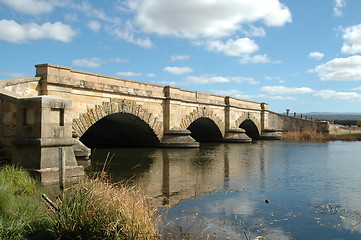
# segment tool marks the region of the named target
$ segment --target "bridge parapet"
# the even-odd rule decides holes
[[[264,103],[250,101],[244,100],[239,99],[231,97],[227,97],[226,100],[226,104],[231,107],[242,109],[252,110],[259,111],[264,110],[262,109],[268,108],[268,104]]]
[[[323,133],[329,133],[329,123],[326,121],[315,121],[307,119],[293,117],[273,112],[268,110],[266,113],[267,117],[267,125],[266,129],[274,129],[280,131],[301,131],[306,130],[311,131],[315,131]]]
[[[21,78],[9,79],[1,80],[0,83],[0,88],[6,90],[8,93],[5,94],[12,94],[17,97],[21,97],[38,96],[40,78],[38,77],[33,77],[31,78]]]
[[[108,94],[115,93],[125,95],[159,98],[163,98],[163,86],[119,78],[98,74],[81,71],[66,67],[49,64],[40,64],[36,66],[36,76],[41,77],[42,91],[42,95],[53,95],[62,93],[60,91],[77,94],[81,94],[80,92],[74,91],[83,89],[89,91],[97,91],[99,96],[99,92],[107,92]],[[61,86],[61,89],[60,89],[55,86]]]
[[[175,101],[180,101],[188,103],[194,103],[207,105],[211,105],[224,106],[224,96],[221,96],[203,92],[187,90],[176,87],[170,86],[166,86],[165,89],[165,97],[169,99],[171,99]]]

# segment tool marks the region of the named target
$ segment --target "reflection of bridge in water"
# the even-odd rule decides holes
[[[283,131],[309,129],[324,132],[328,131],[327,123],[291,117],[269,111],[267,104],[214,95],[212,94],[185,90],[175,87],[154,85],[74,70],[66,67],[46,64],[36,65],[36,77],[29,78],[2,80],[1,85],[0,98],[1,116],[0,141],[2,148],[14,163],[37,172],[44,183],[56,182],[58,178],[59,156],[63,155],[66,160],[66,174],[69,178],[81,176],[83,170],[77,164],[75,156],[82,156],[81,148],[87,154],[86,148],[79,141],[74,155],[73,147],[77,137],[88,147],[154,146],[171,147],[198,147],[200,142],[250,142],[254,139],[278,139]]]
[[[108,169],[111,176],[115,181],[129,179],[145,190],[145,192],[154,198],[157,205],[174,205],[185,199],[193,198],[211,193],[217,193],[217,191],[243,191],[244,188],[253,187],[259,189],[264,189],[267,181],[266,174],[268,157],[267,146],[261,143],[259,144],[246,145],[230,144],[207,144],[198,149],[121,149],[99,150],[95,152],[94,160],[102,162],[110,150],[114,155]],[[101,163],[98,167],[102,168]],[[249,185],[252,182],[253,186]]]

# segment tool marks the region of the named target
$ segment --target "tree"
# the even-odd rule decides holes
[[[357,126],[360,127],[361,127],[361,120],[357,120]]]

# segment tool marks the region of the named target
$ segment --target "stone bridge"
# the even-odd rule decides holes
[[[139,146],[172,147],[198,147],[200,142],[249,142],[256,139],[280,139],[282,132],[286,131],[307,129],[322,132],[328,132],[328,123],[292,117],[272,112],[268,108],[268,104],[215,95],[202,92],[185,90],[177,87],[165,86],[133,81],[76,70],[66,67],[48,64],[36,65],[36,76],[32,78],[9,79],[0,81],[0,142],[1,146],[0,157],[9,158],[14,163],[29,169],[38,174],[44,184],[59,182],[59,171],[61,159],[65,159],[65,174],[68,179],[77,178],[83,174],[83,169],[77,165],[76,156],[81,157],[82,153],[79,149],[106,147]]]

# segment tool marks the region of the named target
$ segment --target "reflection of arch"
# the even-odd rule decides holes
[[[198,108],[192,112],[184,118],[181,121],[180,127],[184,129],[186,129],[194,122],[198,119],[201,118],[208,118],[214,122],[214,123],[218,128],[222,135],[223,136],[224,136],[224,132],[223,121],[219,118],[216,115],[213,111],[205,107],[202,107]]]
[[[145,109],[140,105],[136,104],[136,102],[132,100],[111,99],[110,102],[105,102],[101,105],[96,105],[95,108],[87,110],[87,113],[81,114],[78,119],[73,119],[73,129],[80,137],[95,123],[101,119],[109,115],[116,113],[125,113],[133,115],[139,118],[149,125],[149,126],[157,136],[159,140],[163,138],[163,122],[158,121],[156,117],[146,109]]]

